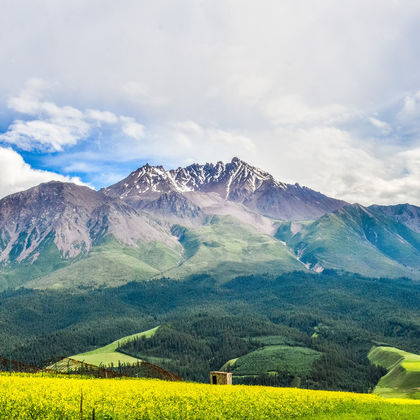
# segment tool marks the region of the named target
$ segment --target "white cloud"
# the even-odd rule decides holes
[[[97,134],[103,147],[85,151],[91,160],[109,159],[118,167],[117,160],[138,159],[173,165],[194,161],[216,161],[237,155],[272,172],[280,179],[305,184],[332,195],[356,201],[373,202],[420,201],[416,197],[420,180],[416,173],[417,150],[420,146],[420,57],[418,53],[420,6],[419,1],[371,0],[354,0],[345,5],[335,0],[312,1],[266,0],[261,2],[221,0],[202,2],[180,0],[176,2],[148,1],[127,2],[123,8],[116,2],[51,2],[46,6],[24,1],[5,5],[0,16],[0,54],[3,58],[0,98],[10,97],[9,110],[0,109],[2,121],[13,121],[2,139],[26,149],[66,150]],[[33,74],[43,79],[33,79],[20,96],[15,94]]]
[[[52,120],[42,121],[44,120],[33,120],[29,121],[15,120],[9,127],[8,131],[0,136],[0,141],[16,145],[23,150],[32,150],[36,148],[41,149],[58,151],[62,151],[64,146],[68,146],[75,145],[79,139],[85,137],[88,132],[88,126],[81,120],[78,125],[74,122],[65,124]]]
[[[337,104],[333,104],[315,107],[311,107],[304,103],[302,99],[295,95],[289,95],[285,96],[280,96],[274,99],[268,99],[261,108],[263,112],[272,123],[276,125],[303,125],[326,124],[332,125],[342,122],[351,117],[353,113],[345,107]]]
[[[240,154],[245,157],[251,157],[255,152],[255,144],[249,137],[240,132],[224,130],[214,127],[201,125],[196,122],[189,120],[168,123],[159,127],[155,127],[153,131],[149,132],[147,137],[147,141],[139,142],[134,145],[124,145],[120,148],[121,152],[120,159],[148,156],[148,158],[157,163],[166,162],[172,165],[182,165],[193,161],[199,162],[225,160],[229,160],[235,155]]]
[[[113,112],[90,109],[83,111],[71,106],[59,106],[53,102],[44,100],[45,90],[49,88],[48,84],[40,79],[30,79],[23,90],[19,95],[11,97],[8,102],[9,109],[24,115],[28,120],[16,119],[9,125],[7,132],[0,134],[0,142],[12,144],[23,150],[63,151],[65,147],[76,145],[79,141],[87,139],[94,128],[100,128],[102,124],[113,125],[113,130],[118,130],[128,136],[138,139],[143,137],[144,127],[131,117],[117,116]]]
[[[246,136],[218,129],[212,129],[208,131],[207,135],[210,141],[216,143],[223,143],[229,146],[232,146],[236,148],[240,148],[241,152],[246,153],[255,151],[255,146],[251,139],[247,138]]]
[[[90,128],[83,113],[79,110],[70,106],[57,106],[55,103],[41,99],[45,90],[49,87],[47,83],[39,79],[30,79],[23,90],[18,96],[14,96],[9,99],[8,104],[8,108],[12,110],[31,118],[25,121],[21,119],[14,120],[5,133],[0,136],[0,141],[15,145],[24,150],[32,150],[37,149],[55,151],[62,151],[63,147],[75,145],[79,140],[87,137]]]
[[[102,111],[94,109],[90,109],[86,110],[86,117],[87,119],[95,121],[99,123],[103,123],[114,124],[118,122],[118,118],[114,113],[107,111]]]
[[[39,98],[43,93],[46,90],[50,87],[48,83],[44,80],[37,78],[32,78],[28,80],[27,79],[25,89],[21,91],[20,95],[9,98],[8,103],[8,107],[13,110],[21,113],[31,115],[35,115],[39,114],[42,110],[43,104],[39,102]]]
[[[391,125],[386,122],[374,117],[369,117],[368,120],[373,126],[379,129],[382,134],[389,134],[392,130]]]
[[[125,93],[130,100],[143,106],[153,106],[153,107],[166,105],[170,102],[169,98],[163,95],[157,96],[152,93],[150,87],[143,83],[139,81],[131,81],[123,84],[122,88]]]
[[[38,170],[33,169],[29,164],[25,163],[22,157],[16,152],[9,148],[0,147],[0,198],[12,193],[25,190],[31,187],[44,182],[54,181],[72,182],[77,184],[84,185],[78,177],[69,177],[48,171]]]
[[[119,118],[122,122],[122,131],[128,136],[133,138],[137,140],[141,140],[144,136],[144,126],[141,124],[135,121],[135,119],[130,117],[125,117],[123,116]]]
[[[411,120],[420,118],[420,90],[416,92],[408,95],[404,99],[403,107],[398,114],[399,119],[406,122]]]

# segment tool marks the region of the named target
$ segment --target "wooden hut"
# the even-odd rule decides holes
[[[232,385],[232,374],[231,372],[211,371],[210,374],[210,383],[214,385]]]

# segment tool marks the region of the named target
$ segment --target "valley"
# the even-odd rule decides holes
[[[385,368],[371,364],[367,357],[371,348],[381,343],[419,354],[419,315],[420,287],[417,282],[407,279],[373,279],[355,275],[324,271],[320,274],[299,272],[276,275],[257,275],[237,277],[224,284],[208,276],[196,276],[182,281],[171,279],[135,282],[112,288],[77,288],[70,292],[65,289],[22,289],[0,293],[0,330],[2,346],[0,356],[40,366],[51,363],[51,359],[76,355],[80,357],[104,357],[99,353],[112,353],[120,348],[125,354],[151,362],[188,380],[208,382],[208,371],[219,369],[232,359],[245,360],[241,372],[252,374],[243,379],[242,383],[290,386],[300,381],[300,386],[309,388],[364,392],[374,389],[380,378],[386,374]],[[121,344],[121,338],[158,327],[149,339],[133,339]],[[247,359],[260,363],[261,369],[244,372]]]
[[[189,382],[207,382],[210,370],[232,371],[234,385],[254,385],[377,394],[383,397],[418,399],[417,356],[420,352],[420,209],[410,205],[366,207],[337,200],[307,188],[277,181],[269,174],[234,157],[232,162],[191,166],[168,171],[158,166],[145,165],[118,183],[98,191],[68,183],[50,182],[1,199],[0,207],[0,357],[40,367],[63,365],[63,373],[71,364],[104,367],[122,375],[123,369],[143,365]]]

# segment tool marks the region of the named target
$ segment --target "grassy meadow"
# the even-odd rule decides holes
[[[139,333],[123,337],[107,345],[88,352],[78,354],[70,357],[72,359],[78,360],[91,365],[108,367],[112,365],[117,366],[119,363],[124,364],[136,364],[141,360],[132,356],[117,352],[118,347],[134,339],[143,337],[148,338],[152,337],[156,332],[159,327],[156,327],[149,330]]]
[[[411,353],[392,347],[379,346],[372,349],[368,356],[371,362],[377,365],[384,367],[388,371],[386,375],[381,378],[374,391],[377,394],[389,398],[409,398],[420,399],[420,355]]]

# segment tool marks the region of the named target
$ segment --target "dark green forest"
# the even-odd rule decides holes
[[[183,281],[164,279],[147,282],[135,282],[116,288],[92,289],[82,288],[72,291],[32,290],[22,289],[0,293],[0,357],[7,357],[31,364],[42,365],[51,360],[90,350],[122,337],[160,325],[155,337],[145,340],[137,340],[122,346],[121,351],[147,358],[160,358],[161,366],[189,380],[208,382],[208,371],[218,369],[229,360],[246,354],[264,346],[264,337],[271,336],[282,337],[285,344],[313,349],[320,353],[309,371],[298,377],[284,368],[275,376],[264,374],[238,379],[242,383],[264,384],[276,386],[298,386],[311,388],[365,392],[373,388],[384,371],[369,364],[367,354],[372,345],[387,344],[416,353],[420,353],[420,283],[407,279],[372,279],[353,274],[339,273],[330,270],[320,274],[307,274],[300,272],[278,275],[254,275],[236,278],[221,286],[208,276],[195,276]]]

